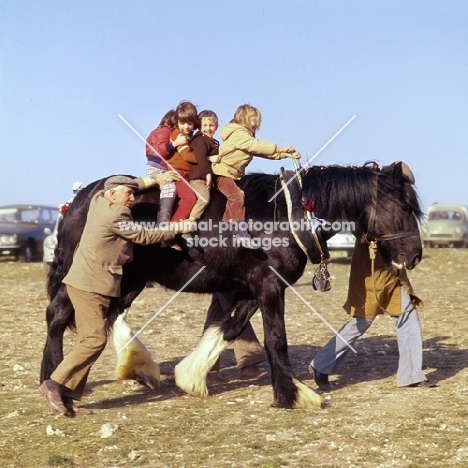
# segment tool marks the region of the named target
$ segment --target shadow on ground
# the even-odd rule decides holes
[[[341,372],[330,378],[337,390],[348,386],[387,379],[395,375],[399,357],[396,339],[392,336],[363,337],[355,344],[356,354],[350,351]],[[447,345],[444,341],[447,337],[439,336],[424,341],[424,365],[428,379],[440,385],[443,381],[452,377],[468,366],[468,349],[458,349],[453,345]],[[136,386],[130,394],[108,399],[87,405],[90,408],[103,409],[168,400],[186,394],[175,385],[174,368],[182,358],[160,363],[161,377],[161,386],[159,391],[152,391],[142,386]],[[269,372],[258,379],[241,380],[232,348],[224,351],[221,357],[221,370],[219,374],[223,381],[207,383],[210,395],[219,395],[230,390],[246,388],[253,384],[259,386],[271,386],[271,379],[267,361],[259,365]],[[308,371],[309,362],[319,351],[321,347],[300,345],[289,347],[290,360],[296,376],[317,391],[316,385]],[[95,388],[122,383],[112,380],[101,380],[87,384],[87,393],[92,393]]]

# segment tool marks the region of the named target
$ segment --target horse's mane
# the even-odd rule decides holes
[[[423,219],[423,214],[417,193],[410,179],[401,172],[401,165],[395,164],[385,166],[380,169],[367,166],[341,166],[337,165],[323,166],[313,166],[308,169],[303,178],[305,204],[313,206],[318,216],[332,219],[359,218],[363,209],[363,199],[369,202],[374,199],[376,195],[375,191],[378,186],[378,196],[381,201],[390,196],[399,203],[402,208],[413,212],[418,219]]]

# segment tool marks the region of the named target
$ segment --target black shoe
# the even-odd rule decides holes
[[[318,387],[323,390],[330,390],[333,388],[328,379],[328,375],[322,373],[318,371],[311,365],[309,365],[308,369],[310,374],[312,374],[315,382]]]
[[[402,388],[434,388],[438,386],[435,382],[428,380],[424,380],[426,381],[422,381],[408,385]]]

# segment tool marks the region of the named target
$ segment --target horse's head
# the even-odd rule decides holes
[[[373,193],[371,203],[366,206],[367,224],[366,235],[368,241],[376,240],[380,252],[388,266],[393,266],[399,268],[413,269],[422,259],[422,245],[418,222],[423,215],[414,185],[414,175],[408,166],[402,162],[396,162],[383,168],[377,175],[377,181]]]

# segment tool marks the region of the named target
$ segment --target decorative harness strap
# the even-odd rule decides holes
[[[308,220],[310,228],[311,235],[313,240],[316,247],[320,253],[321,257],[321,263],[325,261],[326,256],[322,248],[321,244],[317,235],[315,225],[312,219],[313,218],[312,214],[314,214],[309,210],[304,210],[304,217]],[[295,168],[296,176],[296,180],[302,195],[303,186],[302,188],[302,180],[301,173],[302,169],[299,161],[293,158],[293,163]]]
[[[281,182],[285,196],[289,221],[292,235],[303,252],[310,258],[307,247],[310,243],[309,239],[312,238],[315,248],[319,251],[321,259],[320,265],[315,271],[312,283],[313,288],[322,292],[330,290],[330,275],[327,269],[326,255],[322,247],[317,235],[311,211],[306,211],[302,208],[302,204],[297,207],[293,202],[293,198],[291,194],[291,189],[298,188],[302,199],[302,180],[300,174],[301,170],[298,161],[294,160],[295,166],[295,175],[290,175],[282,168]],[[307,220],[307,230],[310,234],[310,237],[305,235],[301,229],[296,231],[294,228],[294,219],[299,218]],[[290,182],[292,177],[295,177],[295,181]]]
[[[290,192],[289,190],[289,186],[285,183],[284,178],[284,172],[280,178],[280,179],[284,194],[285,194],[286,203],[288,216],[289,225],[293,236],[296,242],[304,253],[308,256],[307,248],[302,241],[298,234],[294,228],[293,220],[293,205]]]

